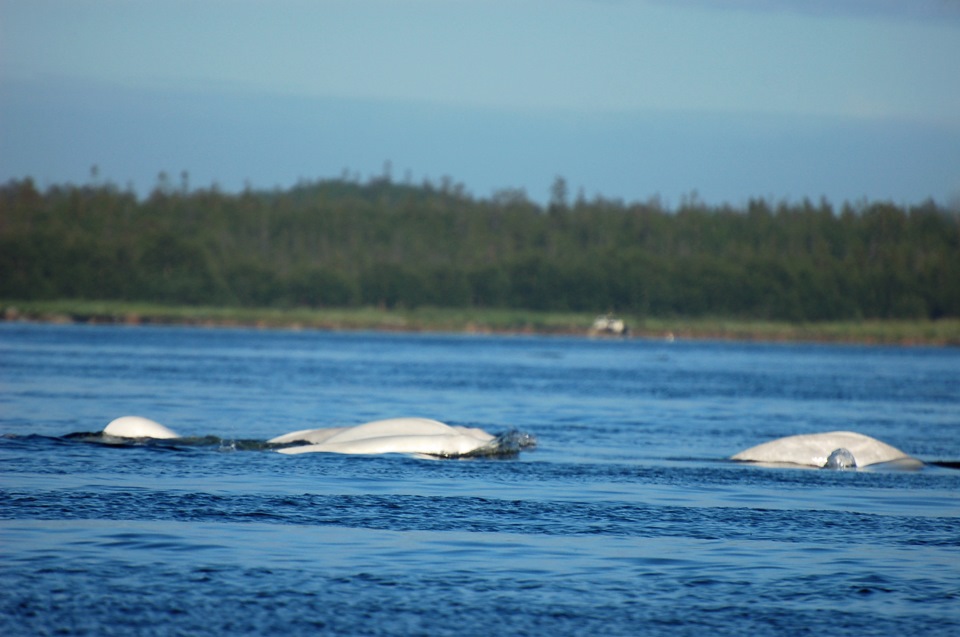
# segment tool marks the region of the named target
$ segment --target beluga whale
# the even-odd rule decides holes
[[[179,434],[165,426],[150,419],[138,416],[124,416],[115,419],[108,424],[103,431],[102,435],[124,438],[138,439],[139,438],[166,439],[181,438]]]
[[[478,457],[509,457],[517,455],[519,451],[536,445],[535,436],[513,430],[495,436],[479,428],[449,425],[429,418],[409,417],[374,421],[354,426],[299,430],[275,437],[265,442],[253,440],[230,441],[229,449],[270,449],[285,454],[297,454],[319,452],[346,454],[383,454],[398,453],[437,458]],[[95,434],[83,433],[69,434],[75,438],[91,439],[112,444],[120,440],[163,440],[178,439],[176,444],[198,445],[223,444],[223,440],[214,436],[195,438],[185,438],[175,431],[153,420],[139,416],[123,416],[112,421],[100,432]]]
[[[836,431],[821,433],[794,435],[778,439],[755,446],[731,456],[731,460],[778,466],[802,466],[841,470],[854,469],[883,464],[892,468],[915,469],[922,467],[923,462],[886,443],[860,433],[845,431]]]
[[[320,452],[344,454],[378,454],[399,453],[435,457],[457,457],[513,455],[523,448],[534,446],[536,441],[532,436],[513,431],[496,436],[478,428],[448,425],[439,421],[421,417],[405,417],[374,421],[354,426],[300,430],[279,436],[266,441],[271,444],[304,443],[300,445],[280,448],[276,451],[285,454],[296,454]]]

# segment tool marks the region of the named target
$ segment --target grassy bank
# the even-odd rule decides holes
[[[341,330],[364,330],[587,335],[595,314],[496,309],[470,310],[459,309],[421,308],[413,310],[383,310],[375,308],[293,309],[186,306],[172,306],[130,302],[68,300],[51,301],[0,301],[0,315],[3,319],[69,323],[171,324],[180,325]],[[631,336],[644,338],[707,339],[784,342],[834,342],[919,345],[960,345],[960,320],[827,322],[798,324],[730,319],[657,319],[628,316],[623,316],[631,330]]]

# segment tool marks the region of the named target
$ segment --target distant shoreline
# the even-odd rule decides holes
[[[267,329],[310,329],[332,331],[369,331],[578,336],[591,337],[590,328],[596,315],[583,313],[541,312],[523,310],[419,308],[415,310],[367,308],[290,309],[163,305],[133,302],[68,300],[46,301],[0,301],[0,320],[51,323],[149,325],[175,325],[201,327],[237,327]],[[799,324],[728,318],[649,318],[621,315],[629,329],[629,334],[621,337],[607,336],[601,338],[635,338],[667,340],[720,340],[754,342],[798,342],[920,346],[960,346],[960,319],[904,321],[837,321]]]

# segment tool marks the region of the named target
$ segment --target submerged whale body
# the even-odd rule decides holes
[[[161,424],[149,419],[138,416],[124,416],[111,421],[102,432],[105,435],[123,438],[142,438],[165,439],[180,438],[179,434]]]
[[[898,449],[866,435],[845,431],[796,435],[778,439],[752,447],[731,456],[732,460],[767,464],[808,466],[835,469],[851,469],[889,462],[900,468],[920,468],[923,463]]]
[[[447,457],[495,454],[499,451],[514,452],[534,444],[533,438],[522,434],[506,439],[495,436],[481,429],[449,425],[435,420],[423,418],[396,418],[376,421],[350,427],[326,428],[296,431],[273,438],[267,442],[275,444],[303,442],[308,444],[278,449],[279,453],[292,454],[319,452],[350,454],[375,454],[400,453]]]

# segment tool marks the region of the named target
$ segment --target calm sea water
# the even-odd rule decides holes
[[[784,435],[844,429],[870,434],[928,462],[960,460],[960,349],[585,340],[561,338],[301,332],[150,327],[0,324],[0,635],[84,634],[629,635],[960,635],[960,471],[933,465],[915,472],[778,469],[731,463],[724,458],[746,447]],[[286,431],[413,415],[500,432],[513,428],[537,435],[539,447],[512,459],[426,460],[400,456],[280,455],[256,443]],[[113,418],[130,414],[151,417],[197,440],[108,446],[65,437],[69,433],[99,431]]]

